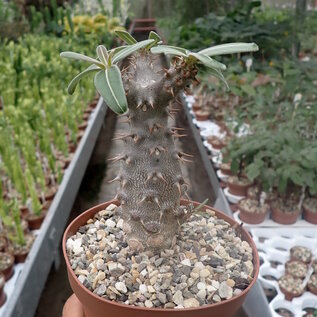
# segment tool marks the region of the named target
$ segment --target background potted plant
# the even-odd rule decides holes
[[[256,50],[256,44],[227,44],[210,48],[194,53],[182,48],[162,45],[160,37],[152,31],[148,39],[138,43],[128,32],[116,32],[128,45],[107,51],[104,46],[97,46],[97,59],[71,52],[63,52],[61,56],[90,62],[92,65],[72,80],[68,87],[68,92],[73,93],[77,84],[82,77],[92,72],[96,72],[94,83],[98,91],[112,110],[127,117],[127,122],[130,126],[130,132],[117,137],[125,142],[126,151],[112,160],[121,162],[121,169],[114,181],[119,181],[120,187],[117,197],[120,205],[117,207],[109,202],[88,210],[74,221],[65,232],[63,246],[70,281],[74,291],[84,306],[86,316],[103,316],[105,311],[115,314],[138,316],[146,316],[150,313],[162,315],[179,313],[186,316],[192,315],[194,310],[201,316],[210,315],[210,310],[229,315],[233,314],[244,297],[245,291],[237,291],[234,297],[232,288],[237,282],[233,280],[214,283],[219,295],[216,297],[209,277],[213,267],[224,264],[220,256],[207,266],[201,262],[191,272],[193,263],[198,263],[194,252],[181,251],[181,258],[174,254],[173,248],[181,248],[175,234],[182,234],[181,225],[185,226],[195,217],[194,212],[206,207],[187,201],[181,201],[182,196],[186,194],[187,187],[180,169],[180,163],[189,161],[190,155],[176,151],[173,140],[182,136],[177,128],[170,128],[167,123],[169,112],[168,106],[189,82],[194,79],[200,67],[204,67],[215,76],[224,78],[220,71],[226,67],[209,56]],[[74,262],[84,246],[77,238],[78,230],[85,232],[87,219],[93,224],[99,218],[110,231],[119,226],[123,229],[125,237],[126,259],[131,262],[131,271],[124,275],[127,263],[114,260],[110,253],[99,261],[104,270],[94,276],[93,285],[88,284],[91,277],[78,276],[84,271],[73,271]],[[160,285],[162,290],[171,288],[163,293],[149,284],[145,277],[154,278],[158,271],[162,269],[166,255],[176,260],[175,265],[187,272],[174,268],[175,275],[180,274],[179,281],[173,281],[173,272],[168,270],[167,286]],[[251,253],[246,265],[242,285],[254,284],[258,263],[255,251],[248,245],[246,250]],[[163,67],[161,53],[175,56],[169,66]],[[139,296],[133,299],[133,285],[128,282],[129,274],[135,279]],[[185,282],[189,276],[197,291],[196,296],[190,292]],[[188,297],[176,286],[182,277]],[[92,287],[98,285],[98,279],[108,280],[102,289]],[[142,259],[152,261],[158,260],[155,270],[149,262],[142,265]],[[209,297],[215,304],[200,307]],[[232,220],[216,212],[216,215],[233,224]],[[121,72],[117,65],[123,60]],[[104,294],[105,300],[94,293]],[[228,305],[223,304],[221,299],[227,299]],[[242,229],[244,240],[248,235]],[[155,309],[154,306],[165,307],[165,309]],[[102,229],[99,233],[101,239],[104,234]],[[118,246],[117,242],[110,244],[114,247]],[[181,310],[171,309],[177,305]],[[115,219],[118,214],[122,219]],[[116,299],[117,303],[108,299]],[[194,281],[200,277],[200,282]],[[131,302],[135,305],[125,305]],[[93,294],[89,289],[94,289]],[[203,227],[205,222],[202,218]]]

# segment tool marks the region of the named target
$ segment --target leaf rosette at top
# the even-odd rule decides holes
[[[226,69],[226,65],[225,65],[210,57],[210,56],[219,55],[247,52],[258,51],[258,46],[254,43],[229,43],[220,45],[210,47],[200,51],[197,53],[178,47],[166,45],[159,45],[150,49],[153,54],[162,54],[177,56],[182,57],[189,63],[203,64],[207,68],[209,73],[217,78],[223,82],[229,89],[229,87],[221,71]]]
[[[120,71],[116,63],[117,63],[135,52],[150,45],[157,43],[157,38],[153,38],[139,42],[136,42],[134,38],[129,33],[121,31],[118,31],[120,38],[125,38],[129,45],[120,47],[113,49],[108,52],[105,46],[99,45],[96,50],[97,55],[97,59],[86,56],[78,53],[70,52],[62,52],[61,57],[69,58],[92,63],[90,66],[73,78],[68,87],[68,93],[73,94],[80,80],[87,75],[93,72],[97,72],[94,82],[97,90],[107,104],[116,114],[121,114],[127,111],[127,102],[123,85]]]

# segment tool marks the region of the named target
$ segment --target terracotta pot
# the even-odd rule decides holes
[[[195,102],[192,106],[192,110],[196,112],[197,111],[198,111],[202,109],[201,105],[200,105],[196,103]]]
[[[229,192],[234,195],[239,196],[246,196],[248,187],[252,186],[252,184],[238,184],[229,182],[229,178],[227,181],[227,184],[229,188]]]
[[[45,217],[45,213],[44,212],[38,216],[36,216],[32,214],[27,214],[25,220],[26,218],[26,222],[27,220],[29,230],[35,230],[40,228]]]
[[[68,238],[77,232],[80,226],[84,225],[88,219],[92,218],[95,213],[104,209],[112,203],[119,203],[115,201],[110,201],[94,207],[81,214],[67,227],[63,237],[63,251],[67,267],[68,277],[72,288],[75,294],[82,304],[85,312],[85,317],[106,317],[110,316],[123,317],[147,317],[152,316],[163,317],[167,316],[202,317],[214,317],[223,316],[230,317],[237,311],[242,304],[247,294],[253,286],[257,278],[259,271],[259,259],[254,242],[248,233],[242,228],[241,232],[242,238],[248,242],[251,246],[253,251],[254,270],[254,277],[249,286],[238,295],[219,303],[203,306],[198,308],[182,309],[162,309],[148,308],[122,304],[97,296],[81,284],[72,269],[66,251],[66,243]],[[214,210],[218,217],[223,219],[232,225],[239,225],[232,218],[210,207],[207,208]],[[181,202],[186,205],[186,200]],[[200,205],[194,202],[195,206]]]
[[[315,212],[313,212],[305,206],[303,204],[303,215],[305,220],[313,224],[317,224],[317,213]]]
[[[87,121],[90,115],[91,114],[85,113],[84,113],[82,117],[84,121]]]
[[[84,110],[85,115],[86,114],[88,114],[92,113],[93,109],[92,108],[88,108]]]
[[[210,116],[210,112],[208,111],[198,110],[200,111],[196,111],[195,113],[196,119],[198,121],[204,121],[208,120]]]
[[[240,212],[239,216],[242,221],[251,224],[258,224],[263,222],[267,214],[267,210],[266,212],[258,213],[254,213],[250,212],[243,208],[239,205],[238,210],[239,208]]]
[[[0,239],[0,252],[4,252],[6,250],[8,243],[7,238],[3,236],[1,236]]]
[[[224,164],[220,164],[220,169],[222,173],[222,174],[230,176],[234,175],[233,174],[230,168],[227,168]]]
[[[29,252],[27,251],[23,253],[14,254],[15,262],[16,263],[24,263],[27,257]]]
[[[0,307],[5,303],[6,299],[6,295],[4,291],[5,279],[4,275],[0,273]]]
[[[11,254],[4,252],[0,253],[0,255],[4,255],[10,258],[10,264],[4,270],[0,271],[4,276],[6,281],[10,279],[12,276],[14,272],[14,258]]]
[[[78,129],[81,131],[83,131],[87,128],[88,124],[86,121],[85,123],[83,123],[80,125],[79,125]]]
[[[298,212],[288,213],[282,212],[280,209],[275,207],[271,204],[271,208],[272,212],[271,215],[272,220],[278,223],[282,224],[286,224],[286,225],[295,223],[297,219],[300,214],[300,210],[296,211]]]
[[[225,146],[222,141],[218,138],[214,136],[211,136],[207,137],[207,142],[212,145],[213,148],[217,150],[220,150],[225,147]]]

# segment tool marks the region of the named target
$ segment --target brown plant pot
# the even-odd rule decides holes
[[[6,250],[8,243],[7,238],[5,236],[1,236],[0,239],[0,252],[4,252]]]
[[[194,112],[199,111],[202,109],[201,105],[200,105],[196,103],[195,102],[192,106],[192,109]]]
[[[313,224],[317,224],[317,213],[315,212],[313,212],[309,209],[303,205],[303,215],[305,220]]]
[[[222,174],[230,176],[234,175],[233,174],[231,170],[232,169],[228,169],[221,166],[223,165],[220,165],[220,169]]]
[[[83,131],[87,128],[88,124],[89,123],[85,122],[83,123],[80,125],[79,125],[78,129],[81,131]]]
[[[4,275],[6,281],[10,279],[12,276],[14,272],[14,258],[11,254],[4,252],[1,253],[4,254],[10,258],[10,264],[6,267],[8,268],[6,268],[1,271],[0,272],[1,273]]]
[[[227,180],[227,184],[229,188],[229,192],[234,195],[239,196],[245,196],[247,195],[247,191],[248,187],[252,186],[252,184],[244,184],[246,185],[240,184],[232,183]]]
[[[267,214],[267,210],[266,212],[258,213],[254,213],[250,212],[243,208],[239,205],[238,210],[239,208],[240,212],[239,216],[242,221],[251,224],[258,224],[263,222]]]
[[[0,280],[1,278],[0,287],[0,307],[5,303],[6,299],[6,295],[4,291],[5,279],[4,275],[0,273]]]
[[[40,228],[45,217],[45,213],[44,212],[38,216],[36,216],[32,214],[27,214],[25,220],[26,218],[26,222],[27,220],[29,230],[35,230]]]
[[[15,259],[15,263],[24,263],[27,257],[29,252],[24,252],[26,253],[22,253],[16,254],[14,255]]]
[[[300,214],[300,211],[295,212],[291,213],[287,213],[283,212],[278,208],[277,208],[272,205],[271,204],[271,209],[272,211],[271,216],[272,220],[280,224],[287,224],[285,225],[293,224],[295,223],[297,219]]]
[[[204,121],[208,120],[210,116],[210,112],[208,111],[204,111],[200,110],[195,112],[196,120],[199,121]]]
[[[247,294],[255,283],[259,272],[259,259],[256,247],[250,235],[242,227],[241,230],[242,239],[246,240],[251,246],[253,251],[254,277],[249,286],[238,295],[219,303],[203,306],[198,308],[182,309],[162,309],[148,308],[122,304],[97,296],[81,284],[72,269],[67,255],[66,246],[67,238],[76,233],[79,227],[83,225],[99,211],[104,209],[111,204],[114,203],[118,205],[118,201],[110,201],[94,207],[81,214],[67,227],[63,237],[63,252],[67,267],[68,276],[72,289],[79,300],[82,304],[85,312],[85,317],[106,317],[110,316],[123,317],[144,317],[155,316],[160,317],[171,316],[194,317],[214,317],[223,316],[230,317],[237,311],[242,304]],[[215,211],[216,216],[223,219],[232,225],[239,225],[232,218],[210,207],[207,207]],[[188,201],[182,201],[182,205],[188,203]],[[196,207],[200,203],[194,202]]]

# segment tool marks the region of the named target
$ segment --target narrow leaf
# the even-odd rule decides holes
[[[108,52],[105,46],[101,45],[99,45],[96,50],[97,55],[100,61],[105,65],[107,65],[109,57]]]
[[[223,82],[228,90],[230,89],[230,88],[225,78],[220,70],[208,68],[208,71],[207,72],[218,79]]]
[[[125,42],[130,45],[132,45],[138,42],[137,41],[130,33],[129,33],[125,31],[121,30],[116,30],[115,32],[118,37]]]
[[[211,47],[207,48],[198,52],[201,54],[208,56],[220,55],[247,52],[258,51],[259,47],[254,43],[226,43],[228,44],[224,44]]]
[[[103,64],[99,61],[95,59],[82,54],[66,51],[68,52],[62,52],[60,55],[61,57],[66,58],[79,60],[89,62],[99,66],[99,67],[104,68]]]
[[[99,71],[95,76],[94,82],[97,90],[103,98],[107,104],[115,113],[120,114],[124,113],[127,109],[127,102],[123,85],[120,71],[117,65],[112,65],[103,71]]]
[[[174,55],[178,56],[187,57],[187,55],[179,50],[178,49],[163,45],[162,45],[160,46],[159,46],[151,48],[151,53],[156,54],[160,54],[162,53],[168,55]]]
[[[153,39],[156,43],[161,41],[161,37],[156,33],[157,32],[151,31],[149,35],[149,39]]]
[[[91,65],[82,72],[78,74],[78,75],[73,78],[68,86],[67,90],[69,94],[73,94],[75,90],[77,85],[82,78],[90,73],[101,69],[97,66],[93,64],[94,65]]]
[[[115,53],[113,59],[113,63],[116,63],[130,55],[136,51],[142,48],[143,48],[149,44],[153,43],[155,41],[152,39],[148,39],[129,46],[124,49],[123,49],[117,53]]]
[[[226,69],[226,65],[223,64],[213,59],[208,56],[203,55],[198,53],[190,52],[189,55],[197,59],[198,60],[207,67],[210,68],[214,68],[224,70]]]

